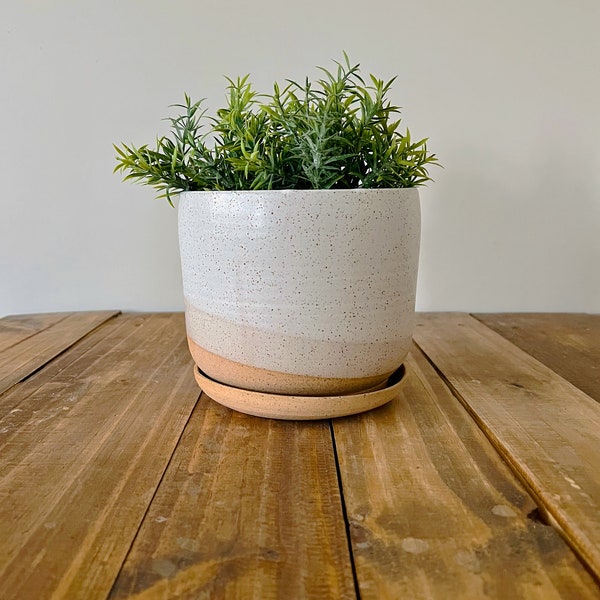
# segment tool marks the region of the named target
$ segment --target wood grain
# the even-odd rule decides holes
[[[15,323],[28,323],[25,318],[18,319],[6,318],[0,321],[0,331],[4,331],[4,336],[0,343],[8,344],[0,354],[0,394],[1,394],[57,356],[104,322],[118,314],[118,311],[98,311],[96,312],[73,313],[53,321],[54,317],[39,317],[33,316],[29,321],[30,326],[15,327]]]
[[[474,317],[525,351],[600,403],[600,314],[534,314],[475,314]]]
[[[527,485],[540,505],[558,525],[571,545],[600,579],[600,426],[600,405],[591,398],[525,352],[467,314],[421,315],[415,334],[415,340],[439,371],[500,453]]]
[[[191,373],[191,362],[186,345],[182,315],[121,316],[112,319],[55,360],[1,397],[0,448],[0,596],[3,600],[31,598],[97,599],[107,596],[198,397],[199,392]]]
[[[508,598],[518,599],[598,598],[600,593],[594,581],[556,531],[536,519],[535,505],[520,483],[502,462],[491,445],[418,350],[414,348],[408,359],[409,377],[398,398],[386,406],[359,416],[334,420],[335,438],[361,599],[407,598],[416,599],[435,598],[468,600]]]
[[[25,315],[10,315],[0,319],[0,353],[14,345],[46,329],[73,314],[74,313],[63,312],[65,313],[48,313]]]
[[[328,422],[288,422],[252,417],[229,410],[203,395],[193,414],[112,592],[110,598],[133,598],[140,600],[167,598],[189,599],[268,600],[313,598],[321,600],[355,598],[354,586]]]
[[[492,598],[575,599],[600,598],[598,575],[600,405],[481,322],[465,315],[422,315],[415,337],[428,356],[415,347],[409,361],[410,377],[396,400],[379,410],[331,422],[280,422],[237,414],[201,396],[194,380],[181,314],[121,315],[94,322],[96,313],[20,316],[0,319],[0,366],[25,372],[0,395],[0,596],[1,600],[87,599],[301,599],[356,598],[353,564],[361,599],[411,598],[478,599]],[[584,357],[594,350],[595,335],[577,320],[536,335],[544,320],[518,321],[517,329],[499,317],[497,329],[546,361],[555,359],[581,381],[593,373]],[[566,537],[591,570],[585,569],[557,531]],[[344,492],[342,501],[336,470],[337,457]],[[528,327],[536,342],[527,348]],[[579,356],[584,367],[572,369]],[[542,522],[547,515],[557,529]],[[527,484],[525,489],[509,467]]]

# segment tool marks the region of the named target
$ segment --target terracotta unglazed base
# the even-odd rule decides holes
[[[195,365],[194,374],[197,382],[203,391],[213,400],[234,410],[255,416],[291,420],[312,420],[338,417],[360,413],[384,405],[396,396],[406,379],[406,370],[403,364],[379,389],[352,394],[333,396],[307,396],[275,394],[239,388],[227,385],[210,378]]]
[[[336,378],[301,375],[259,368],[231,360],[210,352],[196,343],[188,336],[188,346],[195,362],[206,376],[214,380],[226,383],[234,388],[238,388],[281,395],[305,395],[324,396],[345,395],[368,391],[384,386],[391,376],[393,371],[372,376],[352,378]]]

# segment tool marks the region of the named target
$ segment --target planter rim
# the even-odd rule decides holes
[[[230,195],[285,195],[298,193],[314,195],[322,195],[329,194],[333,195],[340,194],[374,192],[374,193],[383,192],[407,191],[412,190],[418,192],[419,188],[416,186],[411,187],[387,188],[348,188],[326,189],[282,189],[260,190],[188,190],[179,192],[177,195],[221,195],[225,194]]]

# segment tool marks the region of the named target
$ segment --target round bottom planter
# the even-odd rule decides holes
[[[255,416],[289,420],[310,420],[334,418],[356,414],[379,407],[389,402],[395,397],[406,380],[405,366],[400,367],[387,381],[376,389],[359,393],[333,396],[316,396],[282,395],[243,389],[223,384],[210,378],[195,366],[194,373],[197,382],[203,391],[213,400],[234,410]]]
[[[387,380],[402,364],[410,346],[415,319],[414,309],[420,234],[420,212],[417,189],[296,190],[233,192],[184,192],[179,197],[179,232],[189,348],[206,386],[208,381],[246,392],[239,397],[249,398],[251,393],[312,399],[298,416],[281,418],[325,418],[317,405],[342,397],[371,393],[379,387],[388,388]],[[273,416],[239,403],[232,407],[243,412]],[[369,405],[342,415],[374,407]]]

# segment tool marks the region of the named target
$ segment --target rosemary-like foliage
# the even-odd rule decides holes
[[[386,82],[371,75],[368,85],[360,75],[360,65],[352,66],[344,52],[344,63],[336,61],[337,69],[333,72],[321,67],[324,77],[313,85],[307,78],[303,84],[288,80],[282,89],[276,82],[272,95],[257,95],[247,77],[229,80],[227,106],[218,110],[215,117],[207,117],[200,101],[195,103],[185,94],[185,104],[174,105],[183,113],[171,119],[171,135],[158,138],[155,147],[115,146],[117,162],[115,170],[125,173],[124,180],[132,180],[152,186],[171,202],[172,194],[186,190],[336,189],[341,188],[380,188],[415,187],[431,181],[426,166],[437,163],[437,157],[427,150],[426,139],[412,141],[409,131],[400,132],[399,108],[388,101],[387,96],[394,79]]]

